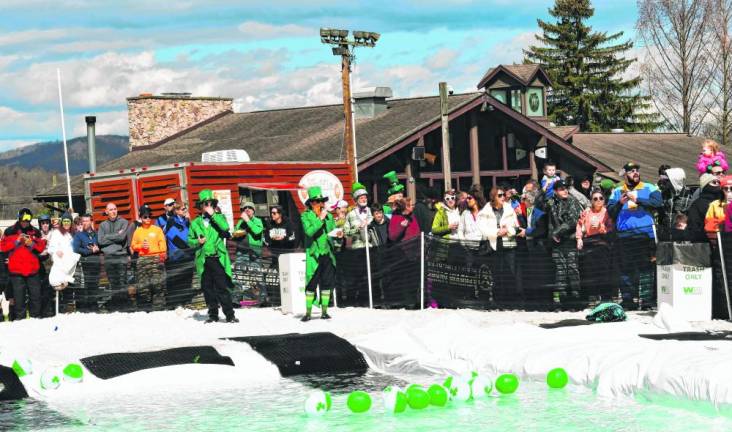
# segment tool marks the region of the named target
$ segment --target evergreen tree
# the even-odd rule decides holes
[[[557,20],[553,23],[538,20],[538,24],[544,34],[535,36],[542,46],[531,46],[524,51],[526,63],[540,63],[552,81],[552,88],[547,94],[549,116],[557,125],[580,125],[580,130],[589,132],[608,131],[613,128],[622,128],[629,131],[650,131],[659,128],[658,115],[651,111],[649,97],[640,95],[638,89],[642,79],[638,76],[624,80],[623,75],[636,59],[624,59],[623,54],[633,47],[632,41],[617,42],[624,35],[622,31],[609,35],[605,32],[596,32],[584,22],[595,14],[589,0],[555,0],[554,8],[549,9],[549,14]]]

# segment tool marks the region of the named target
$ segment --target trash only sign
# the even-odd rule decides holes
[[[675,312],[685,320],[694,321],[710,320],[712,316],[712,272],[710,258],[710,246],[706,243],[682,243],[660,242],[657,248],[657,300],[659,305],[664,302],[673,306]]]

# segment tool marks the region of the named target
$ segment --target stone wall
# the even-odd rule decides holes
[[[144,96],[128,98],[129,145],[131,150],[141,146],[147,146],[158,142],[224,112],[233,110],[233,99],[229,98],[207,97]]]

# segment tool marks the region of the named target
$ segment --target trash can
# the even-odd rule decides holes
[[[712,319],[712,273],[710,244],[706,243],[689,243],[659,242],[657,249],[657,303],[669,303],[680,318],[690,321],[703,321]]]
[[[288,253],[279,255],[278,261],[279,265],[279,274],[281,301],[281,310],[283,314],[304,315],[306,311],[305,286],[306,264],[306,258],[304,253]]]

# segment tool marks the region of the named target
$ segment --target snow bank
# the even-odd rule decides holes
[[[32,397],[48,401],[53,406],[72,404],[92,396],[96,400],[110,394],[138,395],[163,390],[169,392],[203,389],[250,387],[254,382],[275,382],[281,379],[277,368],[251,349],[248,344],[219,339],[223,337],[329,331],[349,340],[363,353],[372,368],[391,374],[419,374],[440,375],[461,373],[473,370],[494,374],[511,371],[529,379],[543,380],[546,372],[555,367],[565,367],[573,383],[596,388],[600,395],[628,395],[640,390],[645,390],[722,404],[732,403],[732,343],[725,341],[684,342],[649,340],[637,337],[638,333],[665,333],[667,329],[654,325],[651,315],[631,314],[628,322],[542,330],[537,324],[571,318],[584,318],[582,313],[490,312],[461,310],[390,311],[347,308],[333,310],[334,319],[329,321],[315,320],[305,323],[272,309],[238,310],[239,324],[203,324],[204,316],[189,310],[127,314],[72,314],[49,319],[0,324],[0,364],[10,365],[15,358],[26,357],[33,362],[35,374],[22,378]],[[82,384],[63,383],[58,390],[41,390],[38,384],[41,372],[49,366],[61,366],[87,356],[116,352],[150,351],[191,345],[210,345],[233,359],[236,367],[217,365],[185,365],[147,370],[108,380],[101,380],[87,373]],[[695,323],[696,328],[732,330],[728,322]]]

